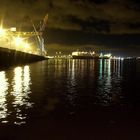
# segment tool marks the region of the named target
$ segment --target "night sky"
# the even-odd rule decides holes
[[[61,51],[67,54],[77,50],[95,50],[98,52],[111,52],[117,55],[140,55],[140,0],[0,0],[0,17],[4,26],[7,27],[16,26],[18,29],[28,31],[33,29],[30,18],[39,30],[40,22],[47,13],[49,16],[47,28],[45,32],[46,44],[46,48],[48,49],[48,53],[52,54],[56,51]]]

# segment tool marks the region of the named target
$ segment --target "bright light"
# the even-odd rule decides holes
[[[26,42],[25,41],[24,46],[25,48],[29,48],[30,46],[30,44]]]
[[[94,55],[96,53],[94,51],[90,54]]]
[[[25,52],[32,53],[28,51],[31,49],[31,45],[27,42],[23,42],[22,48],[24,52]]]
[[[1,37],[5,36],[6,32],[1,26],[0,28],[0,37]]]
[[[12,27],[11,26],[10,31],[15,32],[16,31],[16,27]]]
[[[111,54],[105,54],[104,57],[111,57]]]
[[[76,55],[77,57],[78,53],[79,52],[72,52],[72,55]]]
[[[102,54],[101,52],[99,57],[103,57],[103,52]]]
[[[6,118],[8,114],[7,111],[7,103],[6,96],[8,93],[7,94],[8,90],[8,86],[9,86],[7,81],[5,72],[3,71],[1,72],[0,73],[0,119]]]
[[[14,40],[15,45],[18,46],[23,44],[23,39],[20,37],[15,37]]]

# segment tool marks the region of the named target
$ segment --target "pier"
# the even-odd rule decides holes
[[[20,64],[33,62],[42,60],[47,59],[46,52],[44,48],[44,42],[43,37],[42,37],[40,32],[22,32],[16,31],[16,28],[4,29],[1,26],[0,29],[0,65],[3,66],[8,66]]]

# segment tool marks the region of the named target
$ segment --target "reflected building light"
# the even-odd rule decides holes
[[[112,60],[108,59],[108,74],[110,77],[111,73],[111,61]]]
[[[72,61],[71,70],[69,70],[68,83],[68,89],[69,93],[74,93],[75,91],[76,82],[75,79],[75,61],[74,60]]]
[[[106,81],[105,84],[105,85],[108,89],[107,94],[110,90],[111,84],[111,60],[109,59],[107,60],[105,60],[105,66],[106,70],[105,68],[106,72],[105,70],[106,79],[105,77],[106,80],[104,81]]]
[[[118,74],[116,75],[120,76],[122,71],[122,66],[123,62],[121,58],[119,59],[117,59],[113,61],[113,73]]]
[[[117,71],[119,77],[120,75],[120,67],[121,59],[119,59],[118,62],[118,68],[117,66],[118,70]]]
[[[118,66],[118,72],[117,70],[118,76],[122,76],[121,75],[123,71],[123,62],[120,58],[120,60],[118,60],[118,64],[117,68]]]
[[[78,64],[79,62],[80,64],[80,70],[81,76],[84,72],[85,67],[86,69],[86,63],[85,65],[86,61],[84,60],[79,60]]]
[[[30,92],[30,83],[31,85],[30,71],[29,66],[25,66],[23,70],[24,74],[23,75],[23,91],[26,93]]]
[[[24,123],[25,123],[26,116],[25,112],[24,115],[21,111],[20,107],[24,108],[28,109],[26,108],[31,108],[33,104],[28,101],[29,97],[30,89],[31,80],[30,75],[30,71],[29,66],[25,66],[24,68],[19,67],[15,68],[14,72],[13,87],[13,92],[12,92],[15,98],[13,104],[16,111],[16,118],[19,120],[14,122],[16,123],[14,124],[20,125]]]
[[[121,59],[117,59],[111,60],[110,59],[102,61],[105,62],[104,67],[106,67],[104,71],[104,77],[103,75],[102,79],[98,78],[98,82],[97,97],[97,103],[103,105],[107,106],[108,105],[112,104],[112,102],[118,103],[120,99],[119,98],[119,93],[121,93],[121,73],[123,66],[122,68],[122,63]],[[112,71],[112,67],[113,69],[113,74]],[[112,66],[111,64],[112,62]],[[100,78],[100,75],[99,76]]]
[[[123,62],[125,62],[121,60],[120,65],[120,76],[122,76],[123,70]]]
[[[107,66],[107,70],[108,68],[107,73],[107,78],[106,85],[109,87],[111,87],[111,60],[109,58],[108,60],[107,63],[108,61]],[[109,89],[109,88],[108,87],[108,89]]]
[[[115,73],[115,72],[116,60],[114,58],[113,63],[113,73]]]
[[[7,110],[6,97],[8,90],[8,83],[6,77],[5,72],[0,72],[0,119],[6,118],[7,116]]]
[[[103,64],[102,59],[100,59],[99,64],[99,79],[103,79],[102,78]]]
[[[14,122],[15,125],[19,125],[26,124],[26,122],[24,121],[20,122]]]
[[[107,63],[105,58],[104,63],[104,67],[103,72],[104,74],[107,73]]]
[[[58,59],[54,61],[55,65],[54,63],[55,67],[54,66],[55,70],[55,75],[56,77],[61,75],[62,73],[61,69],[62,71],[61,67],[62,61],[61,59]]]
[[[117,72],[118,60],[117,58],[115,61],[115,74]]]
[[[98,80],[98,85],[97,94],[98,92],[97,97],[97,103],[98,103],[105,106],[109,104],[110,104],[111,99],[110,92],[112,88],[111,77],[111,60],[109,59],[107,60],[100,60],[100,68],[99,70],[100,72]],[[103,74],[104,76],[101,75]]]
[[[68,60],[68,68],[70,71],[71,67],[71,60]],[[72,61],[73,61],[73,60],[72,59]]]
[[[68,92],[67,97],[68,101],[72,108],[73,107],[75,106],[75,98],[77,97],[76,92],[76,86],[77,82],[76,84],[75,73],[75,66],[76,62],[77,61],[73,60],[70,62],[72,63],[71,66],[71,71],[69,68],[69,73],[67,83]]]
[[[14,72],[14,76],[13,87],[13,91],[14,89],[13,93],[16,98],[19,96],[19,100],[16,102],[20,102],[22,100],[19,95],[20,94],[22,93],[22,68],[20,67],[16,67],[18,68],[15,68]]]
[[[72,81],[75,77],[75,64],[73,59],[72,64],[72,72],[71,77],[72,75]]]
[[[88,73],[92,78],[93,76],[93,80],[95,76],[95,70],[96,72],[95,67],[95,60],[91,60],[90,62],[89,60],[89,73]],[[99,69],[100,71],[100,68]]]

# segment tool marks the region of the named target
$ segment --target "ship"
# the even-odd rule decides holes
[[[100,53],[100,54],[95,53],[95,51],[88,51],[90,52],[84,51],[75,51],[73,52],[72,53],[72,58],[75,59],[110,59],[112,57],[111,54],[104,54]]]
[[[99,55],[97,54],[93,51],[88,52],[84,51],[74,51],[76,52],[72,52],[72,58],[75,59],[94,59],[99,58]]]
[[[108,59],[112,58],[112,57],[111,53],[107,53],[107,54],[100,53],[99,58],[102,59]]]

